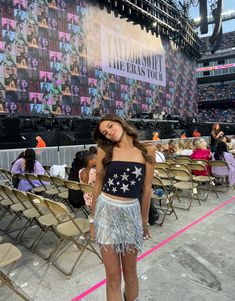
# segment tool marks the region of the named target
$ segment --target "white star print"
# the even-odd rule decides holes
[[[125,169],[128,171],[130,171],[130,168]]]
[[[118,185],[120,185],[120,182],[115,183]]]
[[[124,180],[128,181],[129,174],[128,176],[125,172],[123,173],[125,174],[121,175],[123,182]]]
[[[119,189],[122,189],[124,193],[129,190],[128,185],[127,183],[127,185],[123,184],[122,183],[122,187]]]
[[[134,185],[136,183],[133,179],[131,182],[131,185]]]
[[[113,187],[112,190],[114,193],[117,191],[116,187]]]
[[[113,181],[115,181],[113,179],[109,178],[108,182],[109,186],[114,185]]]
[[[142,176],[142,171],[141,173],[142,169],[141,167],[139,168],[138,169],[135,165],[135,171],[131,173],[134,174],[135,174],[136,178],[138,178],[141,174]]]
[[[115,174],[112,176],[116,179],[119,177],[117,176],[119,175]]]

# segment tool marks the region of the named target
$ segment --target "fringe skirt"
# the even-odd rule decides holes
[[[139,252],[143,252],[143,237],[142,222],[140,210],[140,203],[138,199],[123,200],[113,199],[101,193],[97,199],[94,219],[95,235],[95,239],[98,244],[100,248],[111,247],[114,252],[123,254],[135,252],[137,250]]]

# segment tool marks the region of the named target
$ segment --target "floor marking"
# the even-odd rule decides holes
[[[232,197],[232,198],[226,201],[220,205],[210,211],[200,218],[194,221],[180,230],[175,233],[155,246],[139,256],[138,255],[137,261],[141,261],[144,258],[162,247],[183,233],[209,216],[215,212],[226,206],[228,204],[234,201],[235,201],[235,197]],[[106,279],[103,279],[76,297],[71,300],[72,301],[76,301],[81,300],[102,286],[106,284]]]

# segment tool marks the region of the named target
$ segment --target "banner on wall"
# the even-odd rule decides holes
[[[156,44],[161,43],[160,39],[155,38],[156,47],[147,43],[142,43],[130,37],[112,30],[101,25],[101,50],[102,70],[105,72],[145,82],[162,86],[166,86],[165,54],[161,46]]]

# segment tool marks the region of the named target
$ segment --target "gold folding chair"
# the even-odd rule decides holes
[[[47,175],[50,176],[50,170],[51,166],[45,165],[43,167]]]
[[[11,263],[11,268],[14,263],[22,257],[22,253],[21,252],[18,248],[13,245],[9,243],[2,243],[4,244],[0,244],[0,268],[7,266]],[[9,277],[7,273],[6,275],[3,271],[0,271],[0,281],[9,288],[13,291],[24,300],[26,301],[33,300],[28,296],[27,296],[25,292],[21,290],[21,288],[16,285]]]
[[[24,174],[26,178],[33,188],[32,191],[35,193],[41,193],[45,191],[46,190],[44,186],[42,184],[37,175],[33,174],[26,173]],[[38,186],[35,185],[35,181],[39,182],[41,184]]]
[[[189,157],[181,156],[176,159],[176,164],[187,164],[191,162],[191,159]]]
[[[188,165],[192,172],[193,171],[202,171],[207,175],[200,175],[196,176],[196,174],[193,178],[193,181],[199,184],[198,187],[200,190],[200,192],[207,190],[207,191],[205,194],[204,198],[200,198],[200,200],[206,201],[210,192],[213,191],[216,195],[218,199],[218,195],[215,189],[214,190],[215,184],[214,182],[215,178],[209,174],[207,169],[205,165],[201,163],[193,162],[191,163],[188,164]],[[208,185],[205,190],[205,187],[204,189],[205,184],[209,184]],[[198,195],[199,197],[199,192]],[[208,189],[209,187],[209,191]]]
[[[156,168],[161,167],[166,169],[170,168],[170,163],[166,162],[160,162],[156,164],[155,167]]]
[[[228,175],[222,176],[218,175],[214,169],[215,168],[223,168],[227,169],[227,171],[229,170],[227,162],[222,160],[211,160],[213,161],[208,161],[208,163],[211,168],[211,172],[212,174],[215,178],[221,185],[220,187],[223,188],[225,187],[225,190],[217,189],[215,189],[219,192],[227,192],[229,189]]]
[[[170,176],[177,181],[177,182],[172,185],[175,189],[175,194],[180,204],[183,198],[187,200],[189,197],[189,203],[187,207],[177,206],[174,205],[175,208],[183,209],[185,210],[189,210],[191,206],[193,200],[195,196],[200,206],[201,204],[198,195],[197,188],[198,184],[193,182],[193,178],[191,172],[189,172],[183,169],[182,170],[180,169],[170,168],[169,171]],[[184,196],[181,192],[181,195],[179,194],[180,190],[182,192],[187,192],[186,196]]]
[[[162,226],[164,222],[167,215],[171,215],[173,212],[177,220],[178,218],[178,217],[173,206],[173,198],[174,194],[173,192],[169,192],[167,187],[164,182],[160,177],[155,176],[153,179],[153,183],[152,184],[154,188],[157,187],[161,187],[159,188],[163,189],[163,195],[161,196],[159,196],[154,193],[153,192],[151,197],[154,202],[154,206],[161,212],[163,213],[163,216],[160,222],[157,222],[158,225]]]
[[[57,251],[55,253],[52,263],[56,268],[69,277],[71,276],[77,264],[85,250],[88,250],[96,254],[102,263],[102,259],[98,252],[95,249],[89,240],[88,235],[90,231],[90,224],[88,220],[84,218],[76,218],[70,213],[68,209],[64,204],[47,199],[45,199],[49,209],[54,216],[58,223],[55,228],[57,232],[60,236],[60,242],[57,247]],[[59,255],[60,251],[63,253],[62,247],[66,240],[71,240],[77,248],[79,252],[77,258],[69,271],[66,271],[57,263],[58,259],[61,255]],[[63,222],[65,218],[67,221]]]

